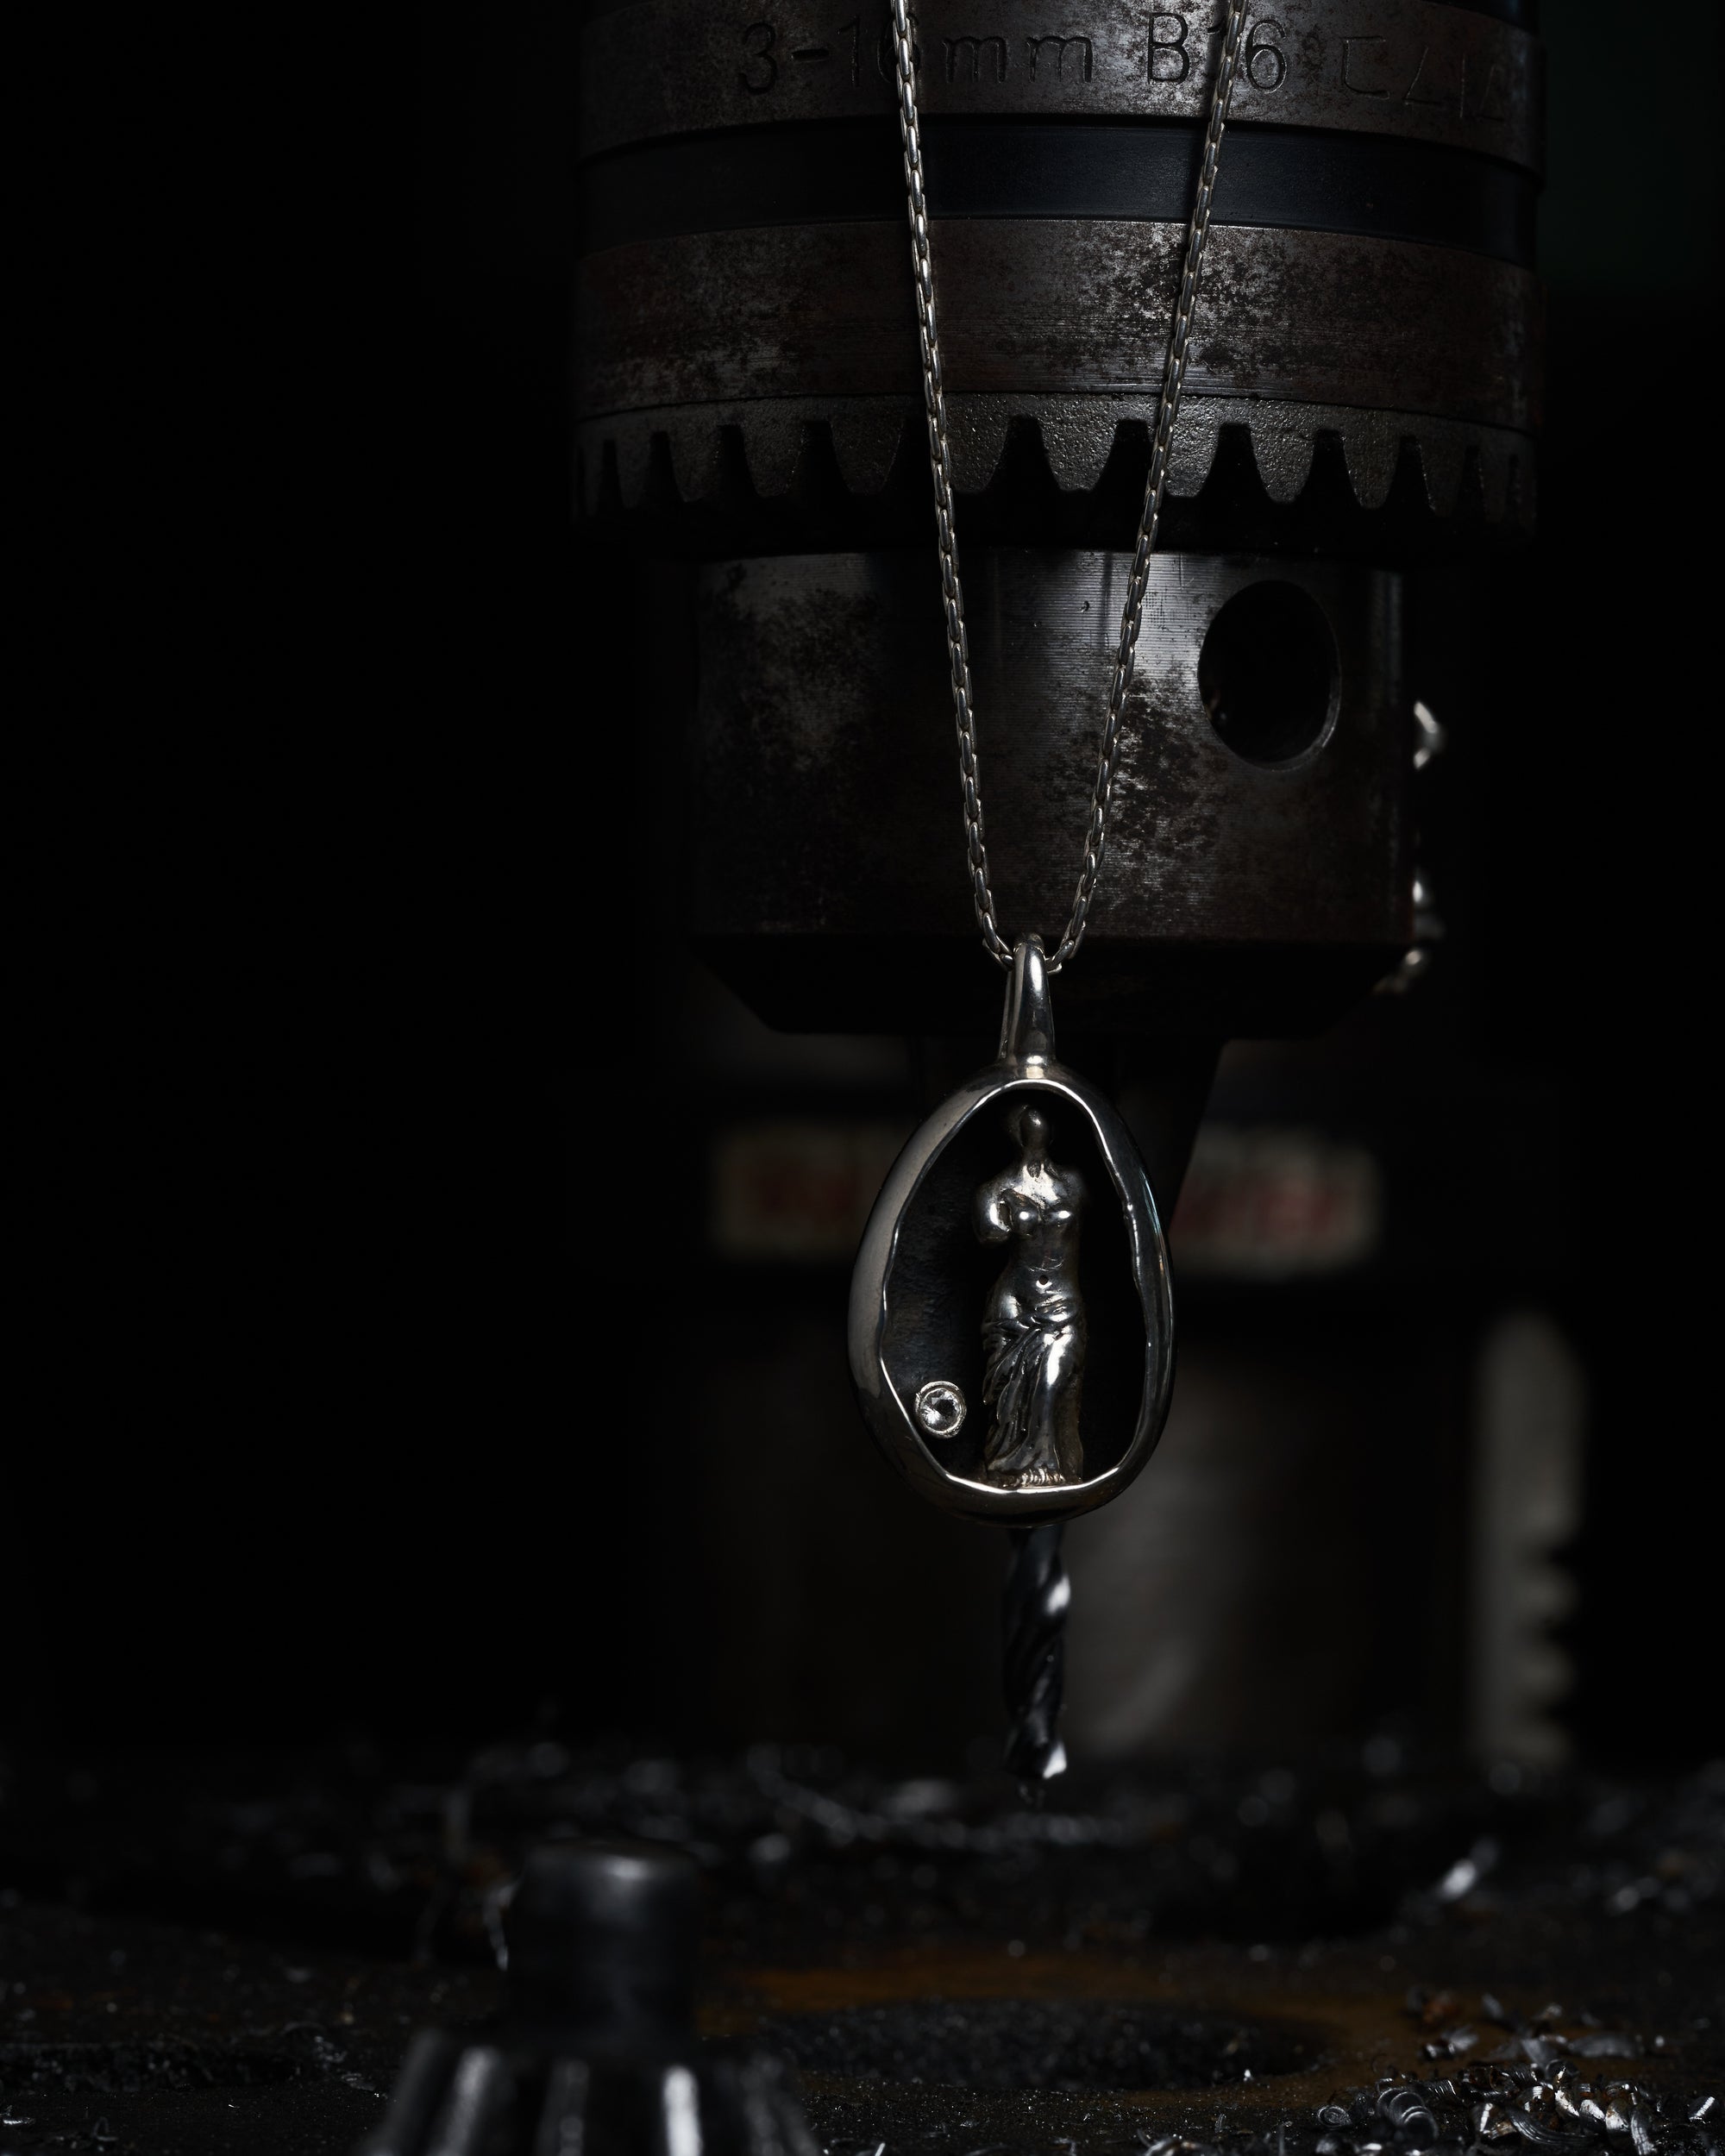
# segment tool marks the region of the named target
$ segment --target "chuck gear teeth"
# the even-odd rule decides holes
[[[923,416],[908,399],[796,399],[647,409],[583,423],[579,430],[578,486],[581,511],[590,517],[686,503],[725,511],[740,498],[793,507],[817,467],[826,494],[841,486],[859,506],[888,496],[900,458],[923,454]],[[1210,480],[1225,429],[1244,436],[1267,502],[1285,511],[1309,496],[1319,443],[1327,436],[1338,443],[1353,508],[1377,512],[1402,493],[1396,483],[1410,453],[1430,516],[1447,520],[1476,489],[1485,523],[1515,536],[1532,526],[1532,440],[1513,430],[1411,412],[1262,399],[1189,396],[1182,404],[1170,465],[1169,497],[1192,502]],[[1088,497],[1146,442],[1156,400],[1147,397],[1061,397],[1032,401],[981,394],[951,396],[948,404],[956,486],[962,496],[1016,497],[1021,485],[1044,494],[1051,480],[1064,497]]]

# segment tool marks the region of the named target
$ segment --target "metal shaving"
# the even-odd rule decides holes
[[[1213,2143],[1184,2143],[1189,2156],[1241,2156],[1245,2152],[1279,2152],[1279,2156],[1372,2156],[1372,2152],[1405,2152],[1407,2156],[1510,2156],[1519,2146],[1579,2156],[1722,2156],[1718,2099],[1712,2094],[1653,2089],[1624,2078],[1592,2078],[1575,2057],[1573,2042],[1552,2037],[1555,2055],[1546,2065],[1476,2062],[1445,2077],[1394,2076],[1339,2093],[1304,2122],[1286,2122],[1274,2135],[1220,2136]]]

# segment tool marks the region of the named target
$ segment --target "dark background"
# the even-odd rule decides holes
[[[381,389],[332,396],[306,483],[268,486],[244,452],[201,460],[123,565],[64,503],[35,573],[65,630],[39,722],[56,749],[16,797],[23,892],[13,912],[14,1408],[0,1460],[1,1733],[48,1748],[308,1744],[353,1734],[462,1747],[531,1727],[674,1745],[808,1734],[944,1763],[984,1728],[993,1548],[911,1506],[863,1447],[789,1453],[753,1420],[774,1386],[806,1390],[823,1431],[844,1427],[844,1370],[825,1359],[838,1275],[725,1276],[703,1249],[705,1138],[729,1111],[822,1100],[908,1114],[914,1087],[878,1049],[845,1074],[715,1055],[732,1018],[690,973],[674,933],[676,759],[649,688],[678,636],[615,553],[584,546],[569,517],[565,294],[572,248],[571,18],[518,7],[430,7],[422,16],[419,291]],[[1427,849],[1451,933],[1433,981],[1266,1080],[1306,1099],[1333,1082],[1398,1141],[1424,1256],[1342,1311],[1197,1298],[1197,1338],[1404,1338],[1397,1369],[1505,1297],[1552,1311],[1583,1355],[1591,1404],[1568,1722],[1585,1754],[1636,1765],[1702,1757],[1717,1735],[1702,1704],[1717,1632],[1715,946],[1717,465],[1709,305],[1716,249],[1716,27],[1708,10],[1653,28],[1588,0],[1549,10],[1552,131],[1541,242],[1552,304],[1540,536],[1527,553],[1427,587],[1415,648],[1453,741],[1431,796]],[[889,1615],[911,1583],[985,1609],[975,1630],[910,1658]],[[757,1536],[803,1541],[805,1593],[763,1610],[737,1577]],[[1429,1661],[1399,1653],[1368,1702],[1452,1736]],[[264,429],[273,392],[260,378],[219,413]],[[98,755],[117,680],[137,720]],[[749,1626],[797,1639],[774,1678]]]

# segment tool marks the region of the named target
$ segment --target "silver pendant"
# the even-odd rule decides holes
[[[998,1062],[967,1082],[918,1129],[893,1168],[872,1212],[853,1274],[849,1325],[851,1377],[875,1441],[924,1496],[972,1519],[1025,1526],[1082,1514],[1119,1495],[1146,1463],[1165,1421],[1172,1376],[1173,1316],[1167,1251],[1148,1177],[1124,1123],[1107,1100],[1056,1061],[1048,980],[1041,943],[1032,936],[1015,949]]]

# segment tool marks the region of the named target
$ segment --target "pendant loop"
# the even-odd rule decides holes
[[[1014,949],[1006,999],[999,1053],[1001,1061],[1024,1065],[1045,1064],[1055,1061],[1055,1039],[1048,972],[1041,938],[1033,932],[1019,941]]]

